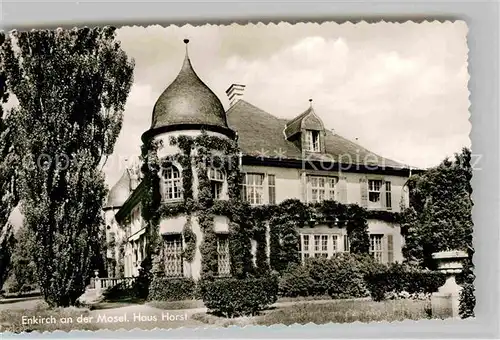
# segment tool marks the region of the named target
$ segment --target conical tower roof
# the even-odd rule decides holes
[[[104,209],[118,208],[122,206],[129,197],[131,192],[130,187],[130,177],[128,171],[124,171],[121,177],[116,183],[110,190],[108,196]]]
[[[208,130],[219,131],[228,133],[232,132],[228,126],[224,109],[222,103],[212,90],[200,79],[194,70],[188,54],[187,47],[189,40],[185,39],[186,49],[185,58],[181,70],[175,79],[163,92],[159,97],[154,107],[152,115],[152,122],[150,130],[144,134],[148,136],[167,131],[187,129],[195,129],[202,128]]]

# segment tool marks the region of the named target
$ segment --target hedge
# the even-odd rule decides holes
[[[281,296],[293,297],[302,296],[314,296],[329,295],[333,298],[355,298],[368,296],[369,293],[363,277],[368,273],[373,271],[380,266],[368,255],[360,255],[345,253],[339,253],[329,259],[321,258],[314,258],[308,259],[304,265],[292,265],[283,274],[279,282],[279,292]]]
[[[395,263],[389,266],[381,267],[377,271],[365,274],[365,280],[373,300],[378,301],[385,299],[388,294],[396,294],[404,292],[411,294],[429,294],[438,290],[438,288],[444,284],[446,277],[443,273],[427,270],[416,269],[407,265]]]
[[[259,311],[263,310],[272,304],[277,301],[278,287],[278,282],[276,277],[271,275],[266,277],[241,279],[231,278],[217,278],[213,280],[205,280],[201,282],[201,293],[205,306],[214,314],[228,317],[232,317],[246,315],[256,315]]]
[[[175,301],[191,299],[195,298],[196,294],[196,285],[195,281],[191,278],[176,278],[154,277],[149,288],[149,293],[148,300],[161,301]]]

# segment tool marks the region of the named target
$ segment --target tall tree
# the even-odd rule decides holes
[[[19,179],[19,193],[26,225],[33,232],[33,247],[36,269],[41,291],[49,305],[65,306],[72,305],[84,291],[86,282],[92,269],[90,265],[94,250],[99,242],[99,232],[102,221],[101,210],[106,192],[103,174],[99,166],[103,158],[111,154],[122,124],[124,106],[132,84],[133,64],[116,40],[115,27],[63,30],[33,30],[29,32],[13,32],[6,38],[1,50],[8,86],[19,102],[12,115],[16,131],[15,145],[24,154]]]
[[[408,186],[410,190],[410,207],[402,212],[402,231],[405,237],[404,255],[407,260],[421,265],[428,268],[435,268],[435,262],[432,258],[432,253],[447,250],[462,250],[468,252],[471,259],[473,252],[472,238],[473,226],[471,213],[473,204],[471,198],[472,189],[470,181],[472,177],[471,154],[469,149],[464,148],[460,154],[456,154],[453,160],[446,159],[439,165],[421,174],[412,176],[408,182]]]
[[[13,144],[13,138],[15,134],[8,112],[4,112],[3,105],[7,102],[9,97],[7,89],[6,78],[2,61],[0,59],[0,290],[8,273],[11,261],[10,257],[13,251],[12,247],[14,243],[13,228],[11,224],[7,223],[8,219],[14,208],[18,203],[18,198],[16,190],[16,170],[19,163],[19,155],[16,151]],[[4,36],[0,36],[0,46],[4,41]]]
[[[7,278],[12,267],[12,257],[15,244],[15,240],[12,225],[8,222],[0,234],[0,291],[2,288],[4,283]]]

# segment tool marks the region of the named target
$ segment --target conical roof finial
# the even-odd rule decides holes
[[[309,99],[310,107],[312,107],[312,103],[313,99]]]
[[[186,53],[186,58],[190,58],[188,56],[188,48],[189,38],[188,40],[187,38],[182,41],[184,42],[186,46],[185,45]]]

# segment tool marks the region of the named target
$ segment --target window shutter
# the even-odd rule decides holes
[[[380,196],[381,206],[385,211],[386,205],[386,199],[385,192],[386,194],[385,185],[385,181],[383,178],[381,181]]]
[[[308,182],[308,178],[305,172],[302,172],[301,176],[302,188],[302,200],[303,202],[307,202],[307,198]]]
[[[339,177],[339,179],[338,183],[336,187],[337,197],[337,201],[344,204],[347,204],[347,178],[342,176],[343,177]]]
[[[392,186],[390,181],[386,181],[385,184],[385,191],[386,189],[385,195],[386,209],[388,210],[392,209],[392,196],[391,189],[392,191]]]
[[[367,208],[368,204],[368,194],[367,179],[366,177],[362,177],[359,181],[360,181],[360,194],[361,192],[360,199],[360,204],[362,207]]]
[[[388,256],[387,260],[389,264],[393,263],[394,261],[394,251],[393,236],[392,234],[388,234],[387,237],[387,256]]]

